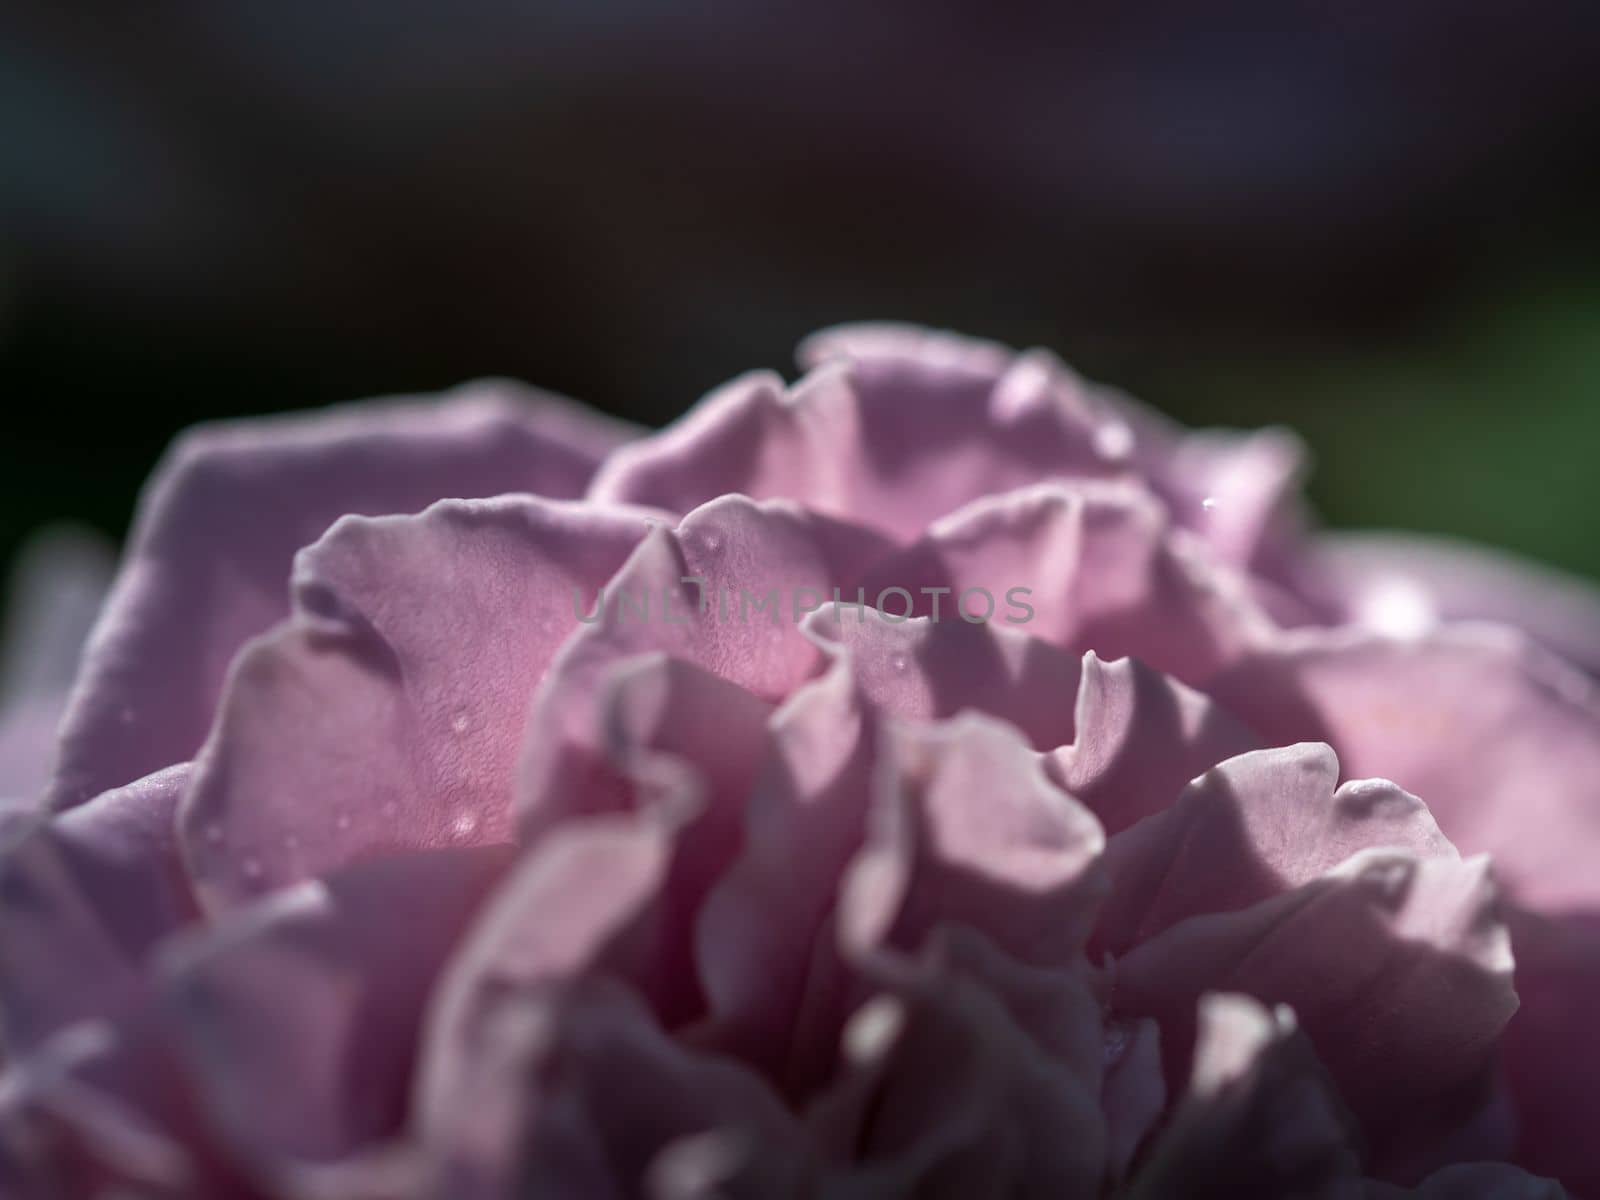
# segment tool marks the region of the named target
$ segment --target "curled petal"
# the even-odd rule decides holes
[[[1067,790],[1093,810],[1109,834],[1117,834],[1140,819],[1167,808],[1189,780],[1219,762],[1260,746],[1259,739],[1209,698],[1131,658],[1106,662],[1091,650],[1084,655],[1075,706],[1073,743],[1056,751],[1051,766]]]
[[[647,529],[643,515],[504,496],[493,501],[443,501],[417,517],[345,518],[296,561],[294,618],[240,654],[215,729],[199,760],[179,818],[186,858],[205,903],[220,908],[381,851],[509,841],[512,774],[530,697],[563,638],[575,627],[574,591],[591,597]]]
[[[869,599],[899,588],[909,593],[911,615],[928,616],[941,598],[948,607],[946,618],[985,616],[1079,653],[1092,649],[1104,657],[1134,656],[1187,682],[1202,682],[1248,649],[1271,637],[1277,627],[1251,598],[1246,581],[1211,558],[1195,540],[1173,528],[1159,503],[1142,489],[1125,485],[1048,483],[983,498],[933,524],[922,539],[873,567],[863,582]],[[882,608],[907,602],[897,597],[878,602]]]
[[[741,852],[707,898],[696,929],[695,955],[711,1012],[723,1039],[751,1061],[762,1063],[791,1092],[802,1095],[830,1073],[850,986],[832,935],[839,882],[864,840],[884,731],[881,715],[859,693],[848,656],[839,654],[824,674],[801,688],[773,714],[770,724],[770,755],[750,795]]]
[[[503,381],[469,385],[439,403],[395,402],[356,405],[328,412],[197,427],[182,436],[163,459],[144,495],[121,571],[90,642],[63,729],[62,756],[52,791],[54,805],[65,808],[160,767],[193,757],[207,734],[234,651],[287,615],[284,583],[295,551],[314,541],[343,514],[412,513],[437,500],[532,491],[558,499],[580,496],[597,462],[629,432],[557,399]]]
[[[872,608],[857,612],[824,608],[806,620],[807,633],[826,647],[835,647],[847,654],[856,684],[873,704],[895,717],[942,721],[970,708],[988,714],[1017,727],[1037,750],[1052,749],[1072,740],[1074,699],[1078,686],[1079,664],[1077,656],[1020,631],[993,624],[926,617],[896,619]]]
[[[1112,838],[1106,857],[1113,886],[1095,933],[1098,946],[1118,954],[1189,917],[1244,908],[1312,880],[1362,850],[1377,847],[1401,849],[1422,858],[1458,858],[1421,801],[1384,780],[1353,781],[1335,788],[1340,766],[1329,746],[1305,743],[1293,747],[1247,753],[1208,770],[1189,785],[1172,806]]]
[[[606,723],[601,712],[608,680],[619,664],[647,653],[683,660],[769,703],[785,697],[815,671],[821,655],[799,628],[807,605],[819,605],[841,581],[857,575],[884,544],[874,534],[779,503],[756,504],[743,497],[727,496],[689,514],[674,531],[657,527],[639,546],[607,586],[596,610],[560,653],[534,700],[519,772],[518,812],[528,837],[560,813],[548,807],[552,798],[602,795],[617,788],[616,773],[605,762]]]
[[[1017,356],[918,331],[858,327],[825,332],[802,347],[802,361],[816,368],[790,390],[769,371],[747,375],[714,393],[671,428],[615,453],[596,478],[591,496],[686,511],[719,495],[741,493],[760,499],[790,496],[819,513],[866,523],[901,542],[915,536],[929,521],[978,497],[1056,476],[1095,478],[1126,475],[1131,440],[1125,424],[1059,362],[1043,351]]]
[[[1397,1148],[1411,1153],[1419,1121],[1435,1122],[1476,1102],[1477,1087],[1496,1042],[1515,1008],[1510,943],[1484,859],[1418,858],[1391,850],[1363,851],[1317,880],[1243,910],[1191,918],[1142,943],[1116,964],[1113,1003],[1122,1011],[1156,1017],[1181,1049],[1196,998],[1207,989],[1233,990],[1292,1007],[1381,1159]]]
[[[1070,963],[1080,954],[1105,884],[1098,863],[1105,837],[1091,814],[1049,780],[1040,760],[1010,727],[971,713],[938,727],[896,727],[881,772],[866,845],[852,865],[840,898],[840,945],[853,957],[889,946],[915,952],[926,934],[941,923],[966,924],[990,932],[1001,948],[1023,961],[1047,964]]]

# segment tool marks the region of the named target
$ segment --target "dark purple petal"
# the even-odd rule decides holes
[[[174,832],[174,812],[190,773],[184,764],[104,794],[50,822],[43,822],[0,852],[0,1027],[7,1056],[22,1053],[65,1025],[84,1018],[114,1016],[133,1006],[143,994],[145,961],[151,948],[163,937],[197,917],[197,909],[183,873]]]
[[[239,1155],[268,1174],[299,1161],[330,1161],[399,1130],[407,1111],[409,1084],[421,1021],[436,975],[479,903],[505,868],[509,853],[499,846],[414,853],[363,863],[324,881],[307,881],[230,915],[212,930],[165,950],[158,980],[171,1025],[210,1117]]]

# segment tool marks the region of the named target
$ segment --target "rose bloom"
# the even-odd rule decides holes
[[[798,384],[758,371],[717,390],[670,428],[650,436],[513,384],[195,430],[179,440],[152,481],[52,740],[28,695],[10,694],[0,925],[0,1193],[9,1198],[537,1198],[1472,1197],[1598,1196],[1600,902],[1600,603],[1572,582],[1446,544],[1314,536],[1295,499],[1302,454],[1289,433],[1187,433],[1053,359],[903,326],[830,329],[804,344]],[[722,612],[728,592],[760,605]]]

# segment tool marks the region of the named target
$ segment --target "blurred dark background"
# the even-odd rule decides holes
[[[1005,4],[983,0],[814,0],[806,4],[644,4],[636,0],[76,3],[0,1],[0,558],[37,522],[68,515],[120,534],[138,486],[172,432],[195,420],[438,387],[485,373],[517,376],[653,425],[674,416],[710,386],[752,365],[789,368],[793,343],[812,328],[848,319],[895,316],[1038,345],[1192,423],[1295,425],[1317,453],[1313,497],[1333,524],[1405,526],[1461,533],[1600,576],[1600,5],[1593,0],[1432,0],[1370,5],[1259,0]]]

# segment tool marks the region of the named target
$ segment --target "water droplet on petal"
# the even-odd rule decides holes
[[[1216,508],[1218,502],[1215,496],[1206,496],[1200,502],[1203,510],[1210,511]]]

